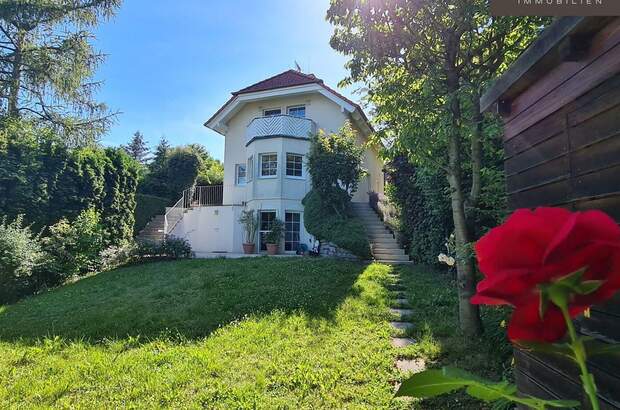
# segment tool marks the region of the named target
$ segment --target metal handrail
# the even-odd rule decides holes
[[[193,207],[208,206],[215,206],[222,205],[223,201],[223,185],[213,185],[211,186],[193,186],[183,191],[181,198],[171,207],[167,210],[164,216],[164,236],[168,235],[182,219],[184,212]]]

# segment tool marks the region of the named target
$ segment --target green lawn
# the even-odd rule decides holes
[[[411,289],[411,302],[420,313],[414,319],[419,346],[396,351],[390,344],[388,275],[393,269],[387,266],[300,258],[257,258],[237,260],[195,260],[156,263],[122,268],[94,276],[0,309],[0,408],[161,408],[411,408],[412,402],[392,398],[395,381],[402,377],[393,365],[398,353],[428,359],[431,366],[452,362],[485,369],[487,374],[496,376],[502,367],[494,365],[486,344],[463,344],[454,331],[456,301],[452,289],[437,288],[452,285],[444,278],[426,270],[402,268],[402,276]],[[413,403],[415,407],[436,408],[437,402],[457,408],[480,408],[480,404],[452,398],[448,401]],[[459,354],[473,357],[464,361]]]

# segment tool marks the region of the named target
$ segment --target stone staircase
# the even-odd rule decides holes
[[[379,262],[393,264],[400,264],[411,263],[409,257],[401,247],[391,231],[388,229],[368,203],[352,203],[353,210],[357,217],[360,218],[365,225],[371,246],[371,251],[375,260]]]
[[[165,215],[155,215],[137,235],[136,240],[141,241],[162,242],[165,236],[164,231],[165,219]],[[168,212],[168,221],[170,229],[171,229],[180,221],[187,210],[180,209],[177,211],[169,212],[171,208],[166,208],[166,212]]]

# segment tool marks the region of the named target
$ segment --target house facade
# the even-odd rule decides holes
[[[348,120],[356,131],[358,143],[365,146],[363,166],[369,174],[361,181],[353,202],[368,202],[368,194],[373,191],[383,195],[383,164],[379,158],[377,148],[366,144],[372,128],[361,108],[326,85],[314,75],[289,70],[232,93],[232,97],[204,124],[225,137],[224,180],[220,205],[199,200],[206,194],[195,195],[194,200],[169,230],[172,235],[187,238],[197,253],[241,253],[244,240],[244,228],[238,221],[243,209],[253,209],[259,216],[259,232],[256,239],[257,251],[265,251],[264,235],[276,217],[285,223],[285,234],[279,251],[293,254],[303,242],[311,249],[314,239],[304,228],[304,208],[301,201],[311,188],[311,179],[306,167],[306,160],[311,141],[319,130],[329,133],[337,132]]]

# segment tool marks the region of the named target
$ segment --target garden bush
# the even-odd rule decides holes
[[[408,250],[412,260],[417,263],[430,264],[437,264],[439,253],[446,253],[445,244],[447,239],[453,230],[453,226],[447,182],[439,173],[422,167],[414,167],[405,156],[397,156],[388,166],[388,183],[386,187],[386,193],[392,204],[398,209],[400,237]]]
[[[194,256],[190,243],[186,239],[176,237],[168,236],[165,240],[160,242],[150,241],[142,241],[138,242],[135,252],[136,258],[140,261],[163,259],[179,259],[190,258]]]
[[[0,123],[0,214],[13,218],[20,214],[24,214],[24,222],[32,225],[35,230],[54,224],[63,218],[73,221],[84,209],[93,208],[100,212],[108,243],[116,245],[131,239],[134,225],[135,192],[137,188],[139,164],[128,156],[122,149],[89,147],[70,148],[52,131],[22,120],[6,120]]]
[[[356,143],[355,134],[350,124],[346,123],[337,134],[326,134],[321,132],[312,140],[308,160],[308,170],[312,177],[313,188],[306,196],[303,201],[304,207],[304,224],[308,232],[321,241],[326,240],[362,258],[370,258],[370,246],[363,223],[352,217],[350,207],[351,198],[357,189],[359,181],[364,174],[362,167],[363,149]]]
[[[167,198],[175,202],[180,198],[184,190],[189,188],[195,185],[203,166],[203,162],[200,155],[196,152],[196,148],[188,147],[180,147],[168,150],[162,153],[163,158],[155,158],[151,165],[148,173],[142,182],[140,189],[141,193]]]
[[[30,227],[23,226],[23,217],[19,216],[12,222],[8,222],[5,216],[0,222],[0,304],[10,303],[32,292],[35,285],[35,277],[45,260],[45,254],[41,248],[38,235],[33,234]]]
[[[49,235],[42,240],[44,250],[49,258],[41,279],[46,286],[54,286],[62,283],[68,278],[99,270],[101,266],[101,253],[104,248],[104,231],[99,213],[90,207],[81,213],[73,222],[63,219],[49,228]]]
[[[316,190],[312,190],[306,196],[303,201],[304,209],[304,223],[307,230],[319,240],[325,240],[333,243],[339,247],[347,250],[359,257],[366,259],[371,256],[370,250],[370,246],[365,228],[362,222],[357,219],[352,217],[349,209],[345,209],[345,213],[341,215],[336,214]]]

